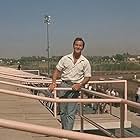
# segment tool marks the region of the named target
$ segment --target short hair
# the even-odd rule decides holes
[[[73,43],[73,47],[76,41],[82,41],[83,43],[83,48],[85,46],[85,42],[84,41],[81,37],[77,37],[77,39],[76,37]]]

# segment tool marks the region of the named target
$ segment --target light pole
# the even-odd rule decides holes
[[[50,52],[49,39],[49,28],[48,27],[50,23],[50,16],[46,15],[44,17],[44,23],[46,23],[47,33],[47,50],[46,48],[48,55],[48,77],[50,73],[50,58],[49,60],[50,56]]]

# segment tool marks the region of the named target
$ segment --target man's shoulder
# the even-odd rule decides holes
[[[71,54],[67,54],[63,56],[62,57],[60,60],[65,60],[72,57],[72,55]]]
[[[72,58],[72,54],[67,54],[62,57],[64,58]]]

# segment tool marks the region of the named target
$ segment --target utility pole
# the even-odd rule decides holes
[[[46,23],[46,28],[47,36],[46,40],[47,38],[47,50],[46,48],[48,59],[48,68],[47,70],[48,74],[49,77],[50,73],[50,50],[49,37],[49,28],[50,20],[50,16],[46,15],[44,17],[44,23]]]

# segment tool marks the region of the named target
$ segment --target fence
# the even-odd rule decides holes
[[[55,97],[56,98],[41,97],[37,95],[32,95],[24,93],[20,93],[12,91],[1,89],[0,90],[1,94],[2,93],[13,95],[29,98],[46,101],[53,102],[55,106],[57,103],[64,102],[74,102],[81,103],[81,107],[82,107],[82,103],[120,103],[120,133],[122,138],[124,135],[124,124],[126,116],[126,114],[125,116],[126,110],[124,109],[127,104],[134,107],[139,108],[140,108],[140,104],[131,101],[125,100],[127,99],[122,99],[114,97],[113,98],[108,95],[104,95],[100,93],[93,91],[91,91],[87,89],[82,88],[81,91],[87,92],[91,93],[96,94],[99,96],[108,98],[110,99],[59,99]],[[8,82],[0,81],[0,83],[7,84],[15,86],[23,87],[28,89],[37,90],[46,90],[49,88],[35,87],[29,86],[17,84]],[[81,118],[81,131],[83,131],[83,119],[87,119],[83,116],[82,108],[80,112]],[[4,127],[8,127],[10,125],[12,125],[12,121],[8,121],[7,119],[8,125],[5,125],[5,124],[1,119],[0,124],[0,125]],[[57,88],[54,90],[71,90],[71,88]],[[27,124],[23,125],[26,126],[23,128],[22,129],[25,131],[30,131],[31,133],[31,130],[26,130],[26,127]],[[21,126],[17,127],[17,126],[12,128],[15,129],[21,130],[21,128]],[[48,132],[49,136],[50,134],[47,130],[49,128],[45,128],[47,134]],[[56,108],[54,108],[54,113],[56,116]],[[63,137],[63,134],[58,135],[61,137]],[[50,135],[52,135],[56,136],[56,134],[54,133]],[[126,83],[125,84],[125,88],[127,88]],[[40,129],[39,133],[42,133]],[[126,82],[125,79],[123,82]],[[106,82],[104,81],[99,81],[102,82]],[[77,138],[72,138],[75,139],[79,139]],[[116,81],[111,81],[113,82],[115,82]],[[98,81],[94,82],[97,83],[97,82]],[[106,81],[109,82],[111,82],[110,81]],[[7,121],[5,120],[4,120],[5,122]],[[65,133],[63,130],[62,133],[64,132]],[[96,137],[95,135],[94,139]],[[126,89],[125,92],[126,94]],[[56,96],[56,91],[55,94]],[[109,138],[104,138],[107,139]],[[122,80],[120,81],[122,82]],[[88,139],[90,140],[90,138]]]

